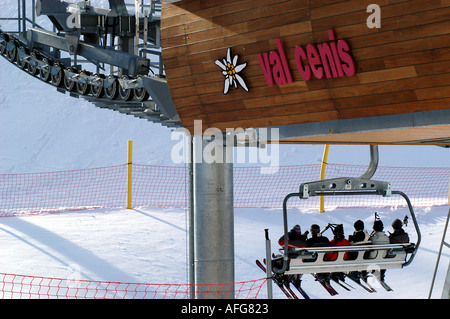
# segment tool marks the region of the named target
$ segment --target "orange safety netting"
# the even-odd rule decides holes
[[[256,299],[267,279],[260,279],[233,283],[192,285],[188,284],[159,284],[95,281],[28,276],[0,273],[0,298],[3,299],[188,299],[192,298],[199,299],[224,299],[232,296],[237,299]]]
[[[17,174],[0,174],[0,216],[11,216],[80,210],[94,208],[126,208],[127,192],[127,164],[116,166],[79,170],[43,173]],[[284,197],[289,193],[298,192],[300,183],[319,180],[320,172],[320,164],[284,166],[272,168],[250,167],[234,167],[234,207],[239,208],[281,208]],[[186,167],[153,166],[133,164],[133,176],[132,207],[163,207],[186,208],[189,204],[189,173]],[[413,167],[378,167],[376,175],[371,179],[391,182],[393,190],[401,190],[409,196],[413,205],[419,207],[447,205],[448,199],[450,168],[440,167],[421,168]],[[326,207],[374,207],[406,206],[406,203],[398,196],[384,198],[377,196],[341,196],[326,199]],[[367,167],[362,165],[327,164],[326,178],[345,177],[357,177],[363,174]],[[319,197],[306,200],[294,199],[290,202],[290,206],[301,208],[316,208],[319,204]]]
[[[0,174],[0,217],[71,211],[95,208],[122,208],[126,206],[127,198],[127,164],[100,168],[58,172],[19,174]],[[257,298],[266,279],[224,284],[192,285],[186,284],[159,284],[112,282],[38,277],[0,273],[0,298],[8,299],[17,298],[54,298],[113,299],[117,298],[130,299],[152,299],[223,298],[233,296],[238,299],[248,299]],[[250,167],[234,167],[234,207],[281,208],[283,199],[289,193],[298,192],[300,183],[319,180],[320,164],[276,167],[272,168]],[[133,164],[133,206],[165,207],[186,208],[189,203],[189,173],[187,167],[170,167]],[[378,167],[374,180],[390,181],[393,190],[401,190],[409,196],[413,206],[439,206],[448,204],[450,168]],[[326,207],[373,207],[406,206],[400,197],[385,198],[377,196],[340,196],[326,199]],[[328,164],[325,178],[346,177],[358,177],[365,172],[367,166]],[[307,200],[293,199],[289,205],[301,208],[317,208],[320,200],[316,197]]]

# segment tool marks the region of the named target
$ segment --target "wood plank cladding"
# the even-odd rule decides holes
[[[186,0],[163,5],[161,26],[162,50],[167,79],[176,108],[184,126],[192,132],[194,120],[202,120],[203,128],[214,127],[219,129],[276,126],[439,110],[450,108],[450,0],[376,0],[381,9],[381,28],[369,28],[365,22],[370,14],[366,10],[373,0],[257,0]],[[349,53],[354,62],[354,72],[346,72],[350,64],[341,56],[341,76],[316,78],[313,73],[311,79],[306,82],[300,71],[295,47],[303,48],[305,56],[301,56],[302,66],[314,66],[307,50],[308,44],[317,48],[324,43],[335,47],[334,55]],[[224,95],[226,72],[233,70],[224,70],[214,61],[226,59],[229,48],[232,60],[237,54],[237,65],[246,64],[238,73],[248,88],[248,93],[238,81]],[[264,53],[278,52],[281,59],[280,42],[287,60],[267,64],[274,78],[288,68],[291,72],[291,83],[269,85],[263,69]],[[349,45],[347,50],[340,40],[344,40]],[[325,67],[322,60],[316,65]]]
[[[390,145],[429,145],[450,146],[450,139],[448,133],[450,128],[450,124],[440,126],[411,128],[395,129],[387,131],[377,131],[339,134],[335,135],[319,136],[306,137],[295,139],[287,139],[279,142],[281,143],[292,144],[358,144],[365,145],[369,144]]]

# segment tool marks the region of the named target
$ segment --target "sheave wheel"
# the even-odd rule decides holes
[[[0,33],[0,55],[4,55],[6,52],[6,41],[7,43],[6,39],[5,34],[4,35],[1,31]]]
[[[61,86],[63,81],[64,73],[63,69],[61,67],[57,62],[56,64],[55,62],[54,67],[56,67],[60,70],[54,76],[52,73],[51,78],[52,84],[57,87]]]
[[[133,97],[133,89],[126,89],[122,88],[122,87],[119,82],[119,87],[118,89],[120,98],[125,101],[128,101],[132,99]],[[126,76],[123,76],[122,79],[130,79]]]
[[[6,55],[7,59],[11,62],[15,62],[16,61],[17,53],[17,48],[13,39],[12,39],[8,42],[13,45],[13,48],[10,50],[6,50]]]
[[[104,92],[103,83],[99,83],[99,85],[91,85],[91,92],[93,96],[97,98],[101,98],[103,96]],[[97,74],[95,76],[101,77],[103,80],[104,76],[105,75],[99,74],[101,75]]]
[[[81,83],[77,82],[76,85],[77,92],[82,95],[86,95],[90,93],[91,85],[87,83]],[[91,75],[87,72],[84,71],[80,73],[83,75]]]
[[[48,82],[51,78],[50,66],[51,64],[47,58],[43,58],[43,60],[42,61],[48,65],[44,67],[44,68],[40,70],[40,76],[43,81]]]
[[[64,74],[64,86],[66,89],[66,90],[70,91],[70,92],[74,90],[75,86],[75,82],[71,80]],[[67,70],[75,73],[75,69],[69,68]]]
[[[134,89],[134,99],[140,102],[145,101],[149,98],[149,94],[145,88],[143,86],[142,88],[138,88]]]
[[[106,97],[111,100],[117,99],[118,95],[118,86],[120,86],[117,80],[118,79],[114,77],[114,80],[111,86],[109,87],[108,88],[105,84],[104,92]],[[107,81],[111,79],[114,76],[109,76],[107,80]]]
[[[17,64],[19,68],[23,70],[26,69],[27,65],[27,62],[24,60],[19,58],[19,55],[17,58]],[[19,49],[20,52],[27,53],[25,48],[21,46]]]
[[[37,66],[34,63],[32,59],[29,64],[28,62],[28,71],[31,75],[35,76],[37,74],[38,70]],[[30,54],[30,56],[35,58],[36,59],[38,58],[34,52]]]

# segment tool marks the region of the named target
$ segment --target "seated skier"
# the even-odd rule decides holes
[[[288,247],[289,249],[302,247],[306,247],[306,243],[308,232],[308,231],[302,234],[300,225],[296,225],[289,231],[288,236]],[[285,235],[281,236],[278,242],[280,246],[284,248],[285,244],[285,240],[284,236]]]
[[[306,242],[307,247],[326,247],[330,246],[330,242],[327,237],[321,235],[320,233],[320,229],[319,225],[315,224],[313,224],[310,228],[311,238],[309,238]],[[318,280],[323,281],[328,284],[330,283],[330,274],[328,273],[316,273],[315,275]],[[317,260],[317,257],[309,259],[303,259],[304,262],[313,262]]]
[[[349,246],[350,242],[346,239],[345,238],[344,233],[344,229],[342,224],[340,224],[335,227],[334,231],[334,238],[330,241],[330,245],[333,246]],[[327,254],[327,260],[332,261],[336,260],[338,256],[337,252],[333,253],[331,253]],[[347,252],[344,256],[344,260],[348,259],[347,258]]]
[[[383,230],[384,226],[381,220],[376,220],[373,225],[373,230],[369,238],[369,240],[372,244],[376,245],[385,244],[389,244],[390,242],[388,237]],[[369,258],[374,258],[376,257],[377,253],[376,251],[372,251]]]
[[[317,224],[313,224],[310,229],[311,237],[312,238],[307,239],[306,244],[307,247],[311,247],[330,246],[330,242],[327,237],[320,235],[320,228]]]
[[[356,245],[369,243],[369,239],[370,235],[369,234],[364,228],[364,222],[361,220],[357,220],[354,224],[354,228],[355,230],[351,236],[350,234],[348,239],[351,245]],[[358,256],[358,252],[349,252],[347,256],[348,261],[349,260],[355,260]]]
[[[345,238],[344,233],[344,229],[342,224],[336,226],[333,232],[334,232],[334,237],[330,242],[331,246],[349,246],[350,242],[346,239]],[[344,273],[340,272],[336,272],[331,274],[331,278],[336,282],[340,281],[344,281],[344,277],[345,277]],[[339,253],[336,252],[332,253],[327,253],[326,258],[326,260],[330,261],[334,261],[338,258],[338,254]],[[345,253],[343,259],[346,260],[347,258],[347,253]]]
[[[381,220],[380,221],[379,219],[374,221],[373,227],[373,231],[370,236],[369,239],[370,242],[375,245],[389,244],[390,242],[388,237],[383,230],[384,226]],[[384,281],[385,273],[386,269],[381,269],[379,274],[374,274],[382,281]],[[371,251],[369,255],[369,259],[377,258],[376,257],[379,251],[373,250],[375,251]],[[376,271],[372,271],[373,274]]]
[[[351,244],[354,244],[360,242],[368,241],[370,236],[368,232],[364,229],[364,222],[361,220],[357,220],[354,224],[354,228],[355,230],[351,236],[350,234],[348,239]]]
[[[391,244],[402,243],[409,243],[409,236],[404,230],[402,227],[403,226],[402,222],[398,219],[395,219],[393,223],[392,222],[392,227],[395,231],[393,233],[389,233],[389,240]]]

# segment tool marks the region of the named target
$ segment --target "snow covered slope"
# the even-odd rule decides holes
[[[2,244],[0,264],[0,273],[5,273],[60,278],[77,278],[89,280],[176,284],[188,282],[187,227],[187,211],[178,209],[137,208],[132,210],[98,210],[49,215],[0,219],[0,240]],[[417,209],[417,215],[423,237],[421,246],[412,264],[406,268],[386,271],[386,282],[393,288],[394,292],[387,292],[376,282],[371,282],[378,292],[371,294],[354,285],[356,289],[348,292],[335,284],[339,295],[332,297],[309,275],[304,275],[302,285],[311,298],[362,298],[427,298],[430,286],[448,207],[440,207],[431,209]],[[235,209],[235,252],[236,282],[264,278],[263,274],[255,264],[256,259],[262,260],[265,255],[264,229],[269,228],[272,244],[272,252],[277,253],[279,248],[277,241],[282,233],[282,212],[278,210]],[[309,211],[289,211],[289,222],[300,224],[305,231],[314,222],[324,227],[328,222],[343,223],[346,236],[353,232],[353,221],[361,218],[369,231],[373,222],[373,211],[369,209],[342,209],[321,214]],[[440,298],[450,254],[444,250],[432,297]],[[384,222],[386,231],[392,231],[390,225],[396,217],[402,218],[407,213],[404,209],[378,211]],[[417,240],[413,228],[411,224],[406,229],[412,240]],[[278,288],[274,285],[274,298],[285,298]],[[261,298],[267,297],[265,287],[260,294]],[[329,231],[324,234],[331,238]]]

